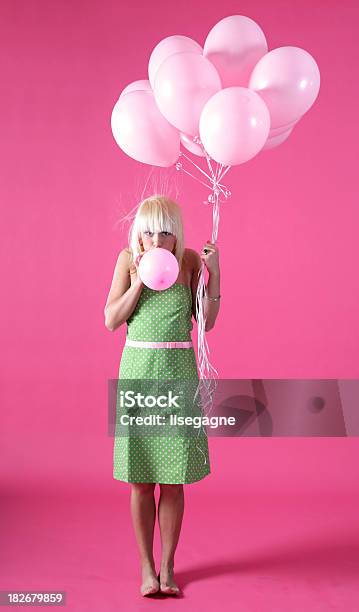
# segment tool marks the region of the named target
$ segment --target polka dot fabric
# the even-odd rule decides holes
[[[127,482],[153,482],[167,484],[188,484],[202,479],[210,473],[208,442],[206,434],[199,430],[199,435],[193,436],[128,436],[114,435],[114,468],[113,475],[115,479]],[[127,337],[132,340],[153,341],[191,341],[192,319],[192,296],[190,288],[177,283],[162,291],[156,291],[144,286],[140,297],[134,311],[127,321]],[[141,348],[124,346],[119,371],[119,379],[143,379],[168,380],[173,379],[198,380],[197,364],[194,349],[167,349]]]

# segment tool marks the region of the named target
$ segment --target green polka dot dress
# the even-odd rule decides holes
[[[207,435],[202,429],[199,436],[149,435],[119,435],[116,427],[116,434],[114,438],[114,478],[126,482],[133,482],[175,484],[186,484],[201,480],[210,473],[210,466]],[[127,337],[131,340],[160,342],[167,341],[191,341],[192,319],[192,293],[189,287],[175,283],[166,290],[156,291],[144,286],[134,311],[127,321]],[[137,379],[166,380],[178,379],[194,381],[199,380],[194,348],[141,348],[125,345],[123,349],[119,371],[119,379]]]

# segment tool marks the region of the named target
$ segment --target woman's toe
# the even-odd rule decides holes
[[[179,588],[178,586],[172,585],[171,586],[169,585],[161,584],[161,591],[166,594],[178,594],[180,589]]]
[[[141,594],[144,596],[156,593],[158,592],[160,586],[159,583],[153,583],[151,584],[143,584],[141,587]]]

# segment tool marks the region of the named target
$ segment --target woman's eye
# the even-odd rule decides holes
[[[153,236],[153,232],[150,231],[150,230],[146,230],[143,232],[145,236],[151,237]],[[162,230],[161,234],[167,237],[167,236],[171,236],[172,234],[171,232],[163,231]]]

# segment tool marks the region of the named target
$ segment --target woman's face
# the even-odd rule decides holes
[[[163,248],[173,252],[175,247],[176,241],[175,235],[169,232],[165,231],[154,233],[148,230],[141,232],[140,238],[140,242],[145,252],[153,248]]]

